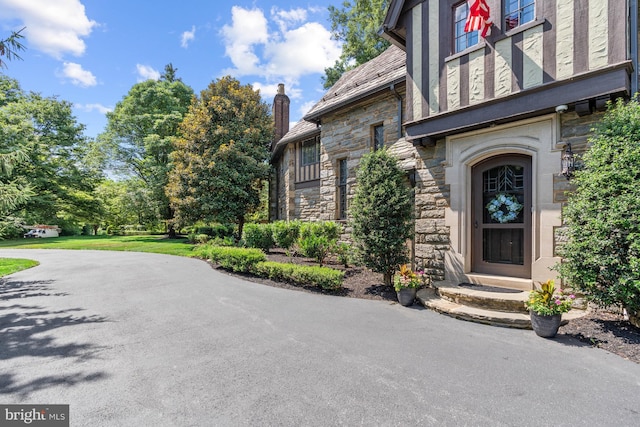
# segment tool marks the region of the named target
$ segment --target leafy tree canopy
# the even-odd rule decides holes
[[[170,155],[173,150],[173,144],[178,134],[179,126],[190,105],[194,91],[175,76],[177,71],[172,64],[168,64],[160,81],[149,80],[134,85],[129,92],[116,106],[113,112],[107,113],[108,123],[106,131],[98,138],[109,154],[112,167],[129,177],[136,177],[144,183],[154,203],[148,206],[155,211],[157,219],[170,220],[174,216],[164,191],[171,166]]]
[[[0,74],[0,156],[4,165],[0,180],[0,186],[11,191],[19,191],[22,199],[15,203],[4,204],[3,216],[20,216],[28,223],[59,223],[65,221],[71,222],[88,220],[100,206],[91,193],[101,177],[100,166],[87,161],[93,143],[83,135],[84,127],[76,122],[70,103],[53,98],[47,98],[35,93],[25,93],[16,81]]]
[[[329,89],[340,78],[343,73],[364,63],[378,56],[389,46],[389,42],[379,36],[378,31],[382,24],[389,4],[389,0],[344,0],[340,9],[329,5],[330,18],[332,25],[332,35],[334,39],[342,42],[342,53],[340,59],[336,61],[333,67],[326,68],[323,80],[325,89]]]
[[[167,193],[176,212],[176,219],[183,225],[200,221],[228,223],[237,223],[240,236],[246,216],[259,206],[262,183],[268,176],[268,145],[273,135],[273,126],[268,105],[261,100],[259,91],[254,91],[250,85],[243,86],[235,79],[228,76],[212,82],[191,106],[181,126],[181,137],[176,140],[176,149],[172,156],[175,166],[171,173]]]

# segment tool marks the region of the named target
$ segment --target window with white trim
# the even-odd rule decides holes
[[[460,52],[474,45],[478,44],[478,31],[465,32],[464,30],[469,11],[468,3],[466,1],[454,6],[454,53]]]
[[[505,32],[532,21],[535,19],[535,0],[504,0],[504,16]]]

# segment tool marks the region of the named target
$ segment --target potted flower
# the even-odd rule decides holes
[[[562,313],[566,313],[570,310],[575,299],[575,295],[566,293],[561,289],[555,289],[554,280],[549,280],[541,285],[540,289],[535,289],[530,292],[529,298],[525,303],[526,307],[529,309],[532,327],[538,336],[550,338],[555,336],[560,325]]]
[[[418,288],[422,286],[424,282],[424,271],[413,271],[405,264],[400,267],[400,271],[394,276],[394,288],[396,291],[398,300],[401,305],[406,306],[412,305],[415,299]]]

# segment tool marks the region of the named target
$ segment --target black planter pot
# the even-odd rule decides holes
[[[535,333],[539,336],[545,338],[551,338],[556,335],[558,330],[561,323],[561,319],[562,315],[560,314],[544,316],[537,313],[533,311],[530,311],[530,316],[532,327]]]
[[[401,288],[397,293],[397,297],[400,304],[404,306],[411,306],[414,302],[417,292],[417,288]]]

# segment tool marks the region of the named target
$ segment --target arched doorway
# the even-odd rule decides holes
[[[526,278],[531,278],[531,212],[532,200],[531,157],[516,154],[496,156],[483,161],[473,167],[472,172],[472,271],[477,273]]]

